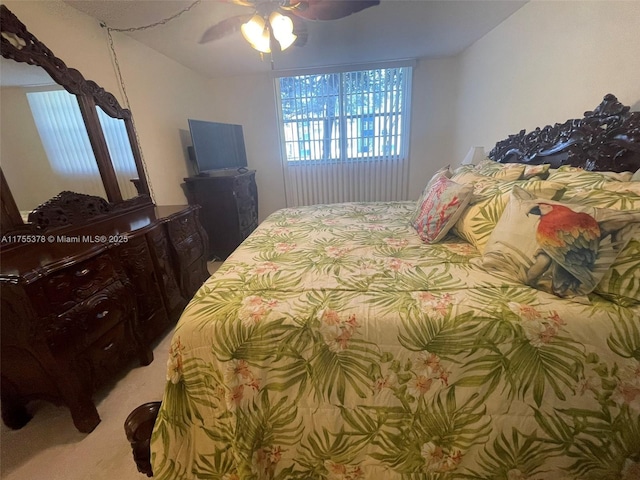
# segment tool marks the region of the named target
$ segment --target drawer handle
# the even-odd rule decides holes
[[[100,320],[105,318],[108,314],[109,312],[108,310],[104,310],[103,312],[97,314],[96,317],[96,318],[100,319]]]
[[[115,344],[115,342],[111,342],[110,344],[103,348],[103,351],[106,352],[110,350]]]
[[[85,269],[78,271],[75,272],[75,276],[78,277],[83,277],[87,275],[90,271],[90,269],[89,268],[85,268]]]

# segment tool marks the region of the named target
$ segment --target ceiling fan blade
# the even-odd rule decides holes
[[[298,3],[292,2],[290,11],[295,15],[308,20],[334,20],[339,19],[373,6],[379,5],[380,0],[300,0]]]
[[[245,15],[240,15],[228,18],[212,26],[205,31],[199,41],[200,44],[202,44],[218,40],[234,33],[240,30],[241,25],[252,19],[253,14],[247,14]]]
[[[307,26],[305,22],[302,18],[298,17],[287,12],[285,15],[289,16],[293,23],[293,34],[296,35],[296,39],[293,44],[293,46],[300,47],[306,45],[308,38],[308,30]]]

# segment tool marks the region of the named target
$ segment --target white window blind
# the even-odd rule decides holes
[[[123,198],[130,198],[136,196],[137,192],[134,185],[130,180],[138,177],[138,175],[133,155],[131,146],[124,122],[122,119],[113,118],[109,116],[99,107],[97,109],[99,119],[103,132],[109,153],[116,175],[119,187]]]
[[[38,133],[52,169],[63,178],[69,189],[104,197],[106,196],[95,157],[76,97],[63,90],[52,90],[27,92],[26,94]],[[130,198],[137,195],[135,187],[130,180],[137,177],[137,171],[125,125],[122,120],[109,117],[98,106],[97,110],[107,146],[123,198]]]
[[[54,171],[66,176],[87,177],[96,176],[100,180],[96,161],[76,97],[63,90],[27,92],[27,97],[34,120],[44,148],[50,163]]]
[[[406,198],[408,186],[408,118],[409,114],[411,67],[378,68],[348,72],[320,73],[279,78],[276,85],[280,103],[281,132],[287,193],[287,204],[292,206],[315,203],[332,203],[345,201],[401,200]]]

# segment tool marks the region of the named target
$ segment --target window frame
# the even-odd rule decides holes
[[[277,119],[280,139],[281,160],[284,166],[309,165],[324,165],[346,163],[372,163],[378,161],[408,161],[411,132],[411,113],[412,79],[416,63],[413,59],[400,61],[372,64],[351,65],[338,67],[330,67],[273,72]],[[287,143],[285,129],[285,123],[295,123],[284,121],[283,114],[282,96],[280,85],[280,78],[320,74],[325,75],[340,74],[338,94],[339,104],[339,115],[335,116],[340,132],[338,138],[332,138],[332,142],[338,142],[339,155],[327,157],[316,156],[312,158],[298,158],[290,160],[287,151]],[[366,71],[391,69],[394,68],[405,68],[403,83],[403,89],[398,117],[402,127],[401,134],[392,139],[399,138],[400,142],[398,153],[385,153],[378,155],[360,155],[360,144],[367,138],[359,134],[352,138],[347,136],[347,121],[352,120],[357,122],[356,131],[361,132],[361,126],[359,120],[367,118],[385,118],[389,113],[368,112],[361,114],[346,114],[344,108],[345,100],[343,75]],[[316,121],[320,122],[324,119],[302,118],[296,121],[307,124],[307,129],[312,127],[308,124]],[[348,142],[355,143],[350,149],[356,151],[356,156],[349,156]],[[300,148],[302,141],[292,143]],[[311,144],[318,142],[311,139]]]

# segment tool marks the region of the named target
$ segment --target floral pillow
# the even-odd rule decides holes
[[[421,194],[421,195],[416,204],[416,208],[411,216],[409,221],[412,226],[415,222],[420,212],[422,204],[431,187],[435,181],[442,177],[451,178],[452,174],[449,165],[437,171],[429,181]]]
[[[471,199],[473,192],[473,187],[469,185],[460,185],[443,176],[431,185],[420,207],[419,213],[413,225],[422,240],[427,243],[436,243],[444,237],[460,216]]]
[[[635,212],[596,208],[576,203],[562,203],[537,197],[517,187],[512,192],[509,203],[488,242],[481,263],[482,267],[491,272],[496,272],[543,291],[562,297],[573,297],[587,294],[593,291],[640,226],[640,211]]]

